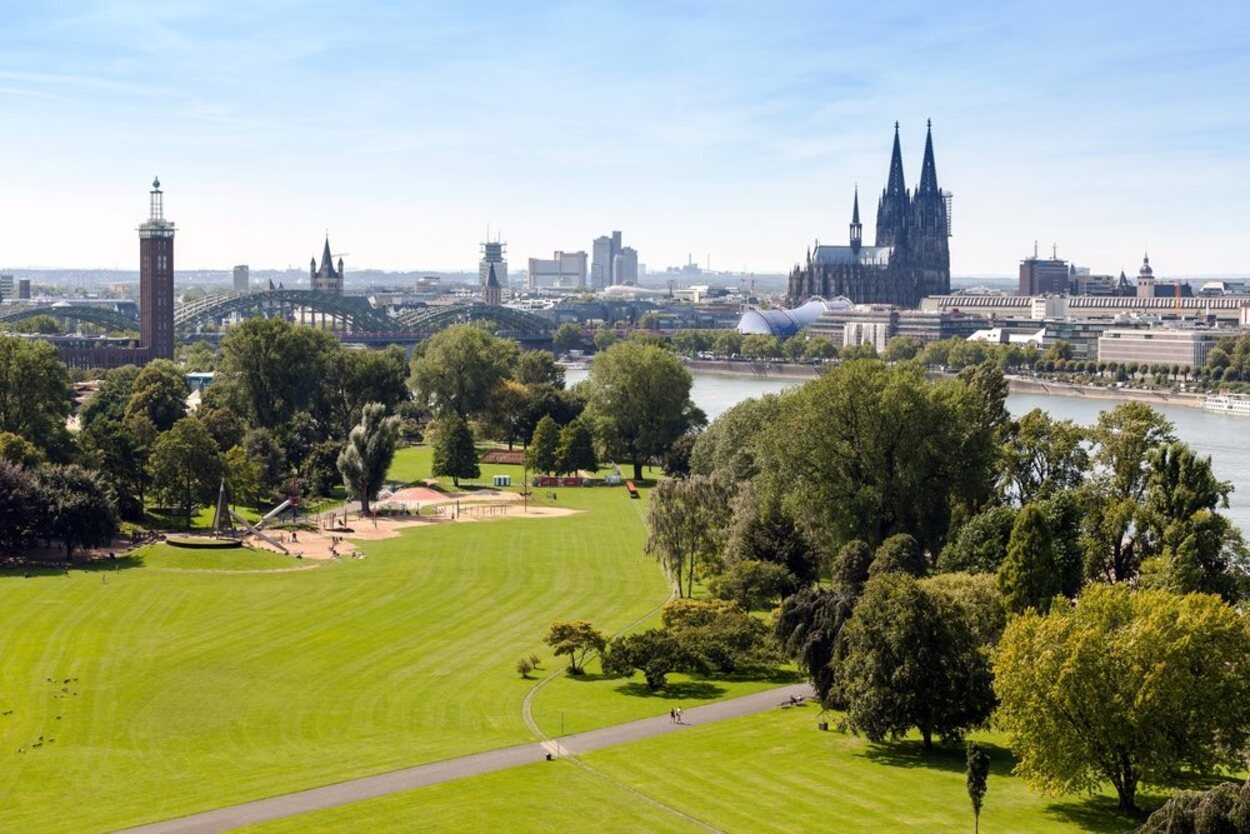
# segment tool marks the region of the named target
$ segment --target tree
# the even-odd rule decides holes
[[[1185,790],[1177,792],[1148,818],[1136,834],[1241,834],[1250,830],[1250,781],[1240,785],[1230,782],[1223,782],[1204,792]]]
[[[544,640],[556,656],[568,656],[569,660],[568,672],[573,675],[583,674],[586,662],[593,656],[603,653],[608,641],[602,632],[594,628],[590,622],[585,620],[567,621],[557,620],[552,623]]]
[[[698,567],[713,563],[719,553],[723,534],[729,515],[728,497],[723,485],[713,478],[695,475],[688,478],[661,481],[652,492],[647,510],[648,537],[645,551],[658,559],[681,596],[691,596]]]
[[[44,466],[35,473],[34,482],[40,495],[39,502],[41,509],[39,528],[40,535],[61,541],[64,546],[67,560],[72,560],[75,549],[82,547],[102,546],[111,543],[117,532],[117,520],[112,495],[105,481],[96,473],[75,464],[59,465]]]
[[[63,331],[60,322],[51,316],[44,314],[40,314],[14,323],[10,328],[15,332],[48,335],[57,335]]]
[[[528,387],[541,386],[550,386],[558,390],[565,387],[565,369],[556,362],[556,357],[548,350],[529,350],[520,353],[516,366],[515,380]]]
[[[184,375],[171,360],[155,360],[141,368],[132,383],[130,396],[125,407],[125,416],[130,417],[137,414],[145,415],[160,432],[168,431],[176,421],[183,418],[187,412],[186,401],[189,391]]]
[[[847,699],[849,727],[875,741],[901,736],[913,727],[919,728],[925,749],[931,749],[934,734],[948,741],[960,739],[966,731],[986,724],[994,705],[989,663],[967,611],[952,596],[928,591],[909,574],[887,573],[870,578],[845,630],[846,656],[839,666],[840,683]]]
[[[1007,555],[998,572],[998,585],[1010,609],[1018,613],[1031,608],[1043,611],[1047,610],[1053,597],[1061,591],[1061,580],[1056,563],[1053,536],[1044,514],[1036,505],[1030,504],[1024,507],[1016,517],[1007,549]]]
[[[24,438],[11,432],[0,432],[0,461],[22,466],[31,471],[45,461],[45,456],[39,448]]]
[[[152,443],[156,436],[155,428],[145,414],[138,414],[124,421],[105,418],[97,419],[86,426],[80,434],[80,444],[89,462],[112,486],[115,492],[119,512],[124,519],[142,519],[144,498],[148,481],[147,465]]]
[[[607,329],[602,329],[595,332],[593,339],[593,343],[596,351],[604,351],[619,341],[616,334],[613,330]]]
[[[1010,425],[1007,441],[1004,445],[1001,481],[1002,490],[1007,497],[1020,505],[1081,484],[1088,470],[1090,461],[1085,445],[1086,431],[1069,420],[1056,420],[1040,408],[1031,411]]]
[[[927,567],[923,553],[915,539],[908,534],[900,533],[885,540],[877,550],[869,567],[869,577],[892,572],[904,573],[916,577],[921,577],[926,573]]]
[[[558,327],[553,335],[552,340],[553,347],[562,354],[583,347],[583,337],[579,326],[572,322],[565,322]]]
[[[233,411],[223,408],[201,405],[196,411],[195,415],[204,425],[217,444],[219,449],[223,452],[240,444],[246,431],[242,422]]]
[[[1094,445],[1093,458],[1095,473],[1086,486],[1083,501],[1086,510],[1084,532],[1089,573],[1116,582],[1128,580],[1136,575],[1143,553],[1138,538],[1141,507],[1149,477],[1149,456],[1152,450],[1175,441],[1172,423],[1144,403],[1128,402],[1101,414],[1089,436]]]
[[[432,460],[432,473],[433,477],[448,476],[452,477],[454,486],[459,487],[459,478],[476,478],[481,474],[472,432],[466,421],[452,411],[438,421],[434,428],[434,438]]]
[[[85,431],[97,419],[107,419],[119,422],[125,418],[126,405],[130,398],[133,383],[139,372],[139,368],[133,365],[126,365],[107,371],[96,394],[80,410],[80,424]]]
[[[722,330],[717,333],[712,344],[712,352],[718,356],[729,357],[737,355],[742,352],[744,337],[735,330]]]
[[[280,318],[256,317],[231,327],[223,340],[220,377],[208,390],[216,389],[224,382],[234,385],[242,415],[252,426],[275,430],[285,425],[296,413],[311,411],[322,391],[322,385],[330,375],[330,357],[343,349],[333,335],[313,327],[292,325]]]
[[[675,439],[661,457],[661,467],[664,474],[669,477],[684,477],[690,474],[690,457],[698,436],[696,432],[688,432]]]
[[[891,338],[887,344],[884,357],[887,361],[894,362],[907,360],[915,358],[924,349],[924,343],[915,337],[903,335],[898,335]]]
[[[966,747],[967,789],[974,812],[974,831],[979,831],[979,815],[987,789],[987,781],[990,765],[990,758],[988,752],[980,745],[974,742],[969,742]]]
[[[185,517],[186,527],[190,527],[192,508],[211,501],[218,491],[222,474],[221,457],[215,442],[199,421],[192,417],[185,417],[175,423],[170,430],[159,435],[155,441],[149,463],[153,486],[169,505],[179,508]]]
[[[835,554],[830,565],[830,579],[833,586],[845,589],[853,598],[858,599],[870,575],[874,557],[872,551],[864,541],[852,540],[843,545]]]
[[[325,354],[326,370],[316,400],[316,416],[324,429],[316,439],[345,438],[360,420],[363,406],[371,402],[381,403],[389,414],[394,414],[401,404],[410,400],[411,394],[407,381],[407,360],[402,348],[394,344],[383,351],[360,351],[333,349]]]
[[[559,471],[575,474],[580,471],[596,472],[599,465],[594,445],[593,434],[584,421],[578,419],[570,423],[561,430],[558,449]]]
[[[527,464],[530,468],[542,473],[552,473],[560,469],[559,444],[560,440],[560,430],[553,419],[549,416],[544,416],[538,423],[535,429],[526,453]]]
[[[761,492],[791,516],[811,541],[829,542],[833,547],[856,538],[876,547],[896,532],[914,536],[923,551],[938,551],[947,533],[953,511],[979,507],[992,495],[998,431],[1003,417],[1001,398],[1006,396],[987,372],[975,378],[928,382],[917,364],[905,363],[889,366],[873,359],[848,362],[780,398],[779,413],[760,434],[754,458]]]
[[[510,378],[518,360],[519,349],[514,341],[499,338],[478,327],[470,325],[455,325],[438,333],[420,345],[412,363],[412,377],[420,401],[439,415],[454,413],[462,419],[485,412],[490,402],[490,395],[502,380]]]
[[[699,433],[691,453],[691,472],[708,476],[719,472],[729,483],[740,483],[754,478],[758,471],[756,461],[758,444],[763,433],[780,415],[782,399],[779,395],[772,394],[745,400],[735,405],[716,418],[704,431]]]
[[[337,460],[337,466],[349,493],[360,500],[362,514],[370,515],[370,503],[376,496],[393,459],[398,440],[399,417],[386,415],[386,407],[381,403],[367,403],[363,408],[360,423],[351,430],[346,444]]]
[[[1018,771],[1032,787],[1059,793],[1089,790],[1108,781],[1116,788],[1121,810],[1134,811],[1138,784],[1164,786],[1175,783],[1183,771],[1206,773],[1219,766],[1238,768],[1250,728],[1250,699],[1245,698],[1250,675],[1245,659],[1250,649],[1250,634],[1240,616],[1217,597],[1203,594],[1177,595],[1164,590],[1133,590],[1124,584],[1088,586],[1073,606],[1054,607],[1047,615],[1029,611],[1009,623],[995,657],[995,691],[1000,702],[996,720],[1011,735]]]
[[[725,558],[729,563],[752,560],[777,564],[791,574],[797,584],[805,584],[815,581],[818,575],[818,556],[790,517],[786,515],[776,503],[762,503],[757,490],[749,482],[740,486],[732,501],[732,520],[725,549]]]
[[[241,444],[259,470],[259,484],[264,493],[272,494],[280,490],[289,473],[285,453],[272,432],[265,428],[255,428],[248,431],[244,436]]]
[[[844,626],[851,616],[856,599],[847,588],[835,585],[832,589],[805,587],[782,601],[773,633],[785,654],[794,659],[799,669],[807,675],[817,696],[824,705],[843,707],[845,703],[837,686],[836,675],[839,662],[845,654]]]
[[[661,625],[678,643],[687,656],[695,659],[692,666],[725,674],[776,667],[779,660],[769,636],[768,626],[734,601],[721,599],[699,600],[686,598],[669,601],[661,610]]]
[[[777,563],[752,560],[742,560],[734,563],[725,571],[714,577],[709,584],[710,593],[716,598],[733,601],[747,610],[754,610],[770,608],[779,601],[797,590],[795,577],[783,566]]]
[[[42,513],[41,497],[30,472],[24,468],[5,461],[0,461],[0,555],[18,555],[27,548],[39,532],[39,520]]]
[[[228,450],[224,455],[223,464],[226,485],[232,502],[237,505],[252,506],[259,500],[261,492],[260,481],[260,468],[243,447],[236,445]]]
[[[614,638],[603,656],[602,666],[606,674],[631,676],[636,670],[642,672],[648,689],[654,691],[664,688],[667,674],[682,671],[703,671],[697,658],[691,656],[673,635],[663,629],[650,629]]]
[[[65,426],[72,402],[68,373],[65,365],[58,360],[55,348],[50,343],[0,335],[0,431],[11,432],[36,444],[51,460],[65,460],[69,455],[73,443]]]
[[[642,465],[648,459],[662,454],[677,437],[705,423],[705,418],[689,399],[692,377],[674,354],[662,348],[630,341],[612,346],[595,357],[586,384],[588,391],[587,415],[609,457],[616,460],[625,460],[633,465],[635,480],[642,480]]]
[[[966,571],[973,573],[996,573],[1005,557],[1017,511],[1008,506],[994,506],[986,509],[966,521],[959,529],[955,537],[944,546],[938,558],[937,569],[942,572]]]

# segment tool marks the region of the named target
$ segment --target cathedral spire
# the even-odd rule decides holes
[[[899,124],[896,120],[892,156],[886,193],[891,195],[906,194],[906,190],[899,134]]]
[[[333,262],[330,247],[327,236],[325,240],[321,264],[321,269],[324,271],[328,271],[333,269]]]
[[[860,221],[860,216],[858,198],[858,189],[856,184],[855,189],[852,220],[850,226],[850,245],[855,252],[858,252],[862,245],[862,225]]]
[[[938,193],[938,187],[932,141],[931,120],[928,120],[927,133],[919,189],[919,193]]]

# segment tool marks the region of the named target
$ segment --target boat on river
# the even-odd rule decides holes
[[[1203,402],[1203,409],[1211,412],[1250,417],[1250,397],[1238,395],[1230,395],[1223,394],[1207,396]]]

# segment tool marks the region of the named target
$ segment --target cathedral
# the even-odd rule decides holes
[[[888,181],[878,204],[874,246],[863,245],[857,188],[855,193],[848,246],[817,245],[807,253],[806,264],[796,265],[789,278],[788,299],[795,306],[814,296],[830,299],[842,295],[856,303],[878,303],[917,307],[922,297],[950,292],[949,221],[949,196],[938,187],[930,122],[924,153],[919,187],[909,193],[905,183],[897,122]]]

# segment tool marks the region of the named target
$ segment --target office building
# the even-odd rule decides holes
[[[163,194],[160,188],[159,179],[155,179],[150,194],[150,218],[139,226],[140,251],[140,343],[148,359],[174,359],[174,245],[175,225],[163,216]]]
[[[233,289],[237,292],[246,292],[250,291],[250,271],[248,265],[236,265],[233,269]]]
[[[1187,366],[1197,368],[1204,365],[1208,354],[1227,333],[1215,330],[1157,328],[1149,329],[1128,329],[1115,328],[1105,330],[1098,340],[1098,362],[1115,362],[1122,365],[1133,362],[1150,365],[1158,364]]]
[[[586,251],[570,252],[555,251],[552,259],[529,258],[528,263],[527,286],[530,290],[549,287],[586,289],[588,275],[587,264],[588,259]]]
[[[18,279],[18,285],[17,296],[19,300],[29,300],[31,297],[31,279],[27,278]]]
[[[631,247],[624,247],[613,257],[612,286],[636,286],[638,282],[638,255],[636,250]]]
[[[13,297],[15,286],[15,280],[13,274],[0,274],[0,300],[7,300]]]
[[[618,231],[613,231],[610,236],[603,236],[595,239],[592,248],[591,284],[593,289],[598,290],[614,285],[613,273],[616,256],[622,254],[622,233]]]
[[[1019,267],[1018,291],[1020,295],[1030,296],[1047,295],[1064,295],[1069,292],[1071,280],[1071,271],[1067,261],[1053,257],[1049,259],[1039,258],[1035,247],[1034,255],[1021,261]]]
[[[506,243],[499,240],[488,241],[481,244],[482,257],[479,263],[479,277],[481,286],[485,287],[491,268],[495,271],[496,278],[501,290],[507,288],[508,280],[507,263],[505,259]]]

